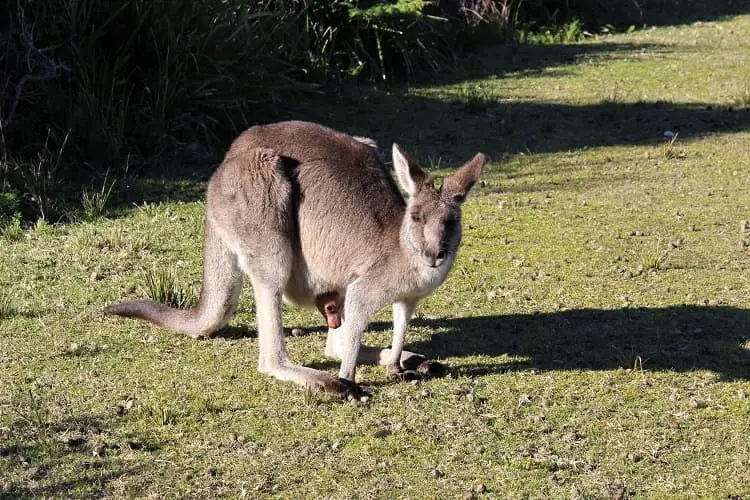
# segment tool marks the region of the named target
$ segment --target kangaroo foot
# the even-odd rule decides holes
[[[402,360],[401,364],[405,371],[413,371],[417,373],[422,377],[429,378],[437,378],[445,376],[447,372],[447,367],[442,363],[428,359],[424,356],[415,353],[414,355]]]
[[[444,377],[447,373],[447,367],[442,363],[436,361],[430,360],[426,360],[417,367],[416,371],[424,377],[431,378],[439,378]]]
[[[392,364],[387,366],[386,371],[389,379],[395,381],[409,381],[418,380],[422,378],[421,374],[414,370],[406,370],[397,364]]]
[[[341,394],[342,401],[343,400],[354,403],[359,402],[367,402],[370,398],[370,392],[366,388],[346,379],[339,378],[338,380],[341,385],[344,386],[344,390]]]
[[[355,382],[340,378],[336,380],[332,377],[322,386],[322,392],[338,396],[344,401],[353,402],[365,402],[369,400],[370,396],[370,392]]]

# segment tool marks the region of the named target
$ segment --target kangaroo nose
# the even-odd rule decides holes
[[[435,251],[426,250],[423,254],[426,263],[431,267],[437,267],[445,257],[447,253],[443,250]]]

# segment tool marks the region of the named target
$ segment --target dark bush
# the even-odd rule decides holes
[[[280,92],[298,92],[332,80],[359,79],[382,81],[421,78],[452,64],[466,45],[508,35],[508,26],[556,25],[580,19],[574,31],[615,18],[627,22],[640,16],[638,3],[601,0],[339,0],[327,2],[306,0],[116,0],[100,1],[64,0],[0,0],[0,63],[0,125],[2,152],[0,156],[0,192],[15,192],[25,215],[55,217],[61,199],[80,200],[83,188],[117,177],[127,168],[131,174],[156,164],[179,163],[186,157],[215,160],[236,132],[255,122],[268,120],[267,112]]]
[[[440,9],[420,0],[402,0],[387,2],[267,0],[258,2],[202,0],[112,0],[105,2],[12,0],[0,14],[0,120],[3,135],[2,190],[14,189],[22,193],[23,204],[40,215],[53,218],[60,197],[79,197],[81,187],[108,172],[138,169],[182,151],[208,156],[217,142],[221,151],[236,131],[265,118],[259,111],[280,92],[300,90],[333,78],[393,79],[398,77],[413,78],[422,72],[436,70],[453,58],[453,38],[462,29],[442,15]]]

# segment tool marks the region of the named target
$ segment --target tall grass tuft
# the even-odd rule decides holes
[[[6,91],[0,94],[0,121],[8,149],[13,152],[18,167],[9,181],[29,196],[25,197],[38,214],[50,219],[56,192],[76,192],[74,186],[86,183],[93,172],[102,174],[110,169],[116,177],[129,156],[139,168],[163,155],[197,149],[210,150],[212,145],[257,119],[251,111],[276,92],[300,87],[290,77],[296,68],[283,59],[278,42],[283,13],[273,9],[273,3],[249,4],[238,1],[217,2],[117,0],[105,3],[87,2],[17,0],[0,25],[0,63],[7,69]]]
[[[673,133],[672,135],[666,138],[662,146],[662,155],[665,160],[672,160],[678,156],[678,152],[675,146],[678,138],[679,133]]]
[[[194,292],[190,289],[184,289],[179,286],[176,281],[173,274],[168,270],[155,269],[144,273],[145,291],[152,300],[180,309],[185,309],[193,307],[197,302],[197,298]]]
[[[107,179],[110,172],[107,172],[100,188],[100,189],[90,191],[84,188],[81,201],[84,214],[89,220],[103,216],[116,182],[114,179],[108,184]]]

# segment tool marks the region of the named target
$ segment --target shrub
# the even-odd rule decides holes
[[[51,151],[62,154],[54,177],[65,181],[60,190],[79,200],[78,186],[107,171],[118,172],[128,162],[137,167],[166,153],[178,152],[190,148],[205,151],[255,118],[249,115],[253,105],[273,93],[294,86],[288,75],[295,69],[279,57],[275,42],[281,13],[238,2],[171,0],[116,0],[104,3],[63,0],[32,1],[20,0],[0,18],[0,62],[9,78],[0,85],[0,118],[6,146],[24,169],[34,168],[31,159]],[[24,203],[30,204],[31,191],[21,179],[34,176],[21,170],[11,182],[24,192]]]
[[[4,136],[3,148],[11,152],[15,162],[7,182],[22,195],[20,200],[30,218],[55,218],[61,196],[77,203],[83,196],[81,185],[104,184],[105,171],[116,177],[128,164],[134,172],[182,153],[211,159],[213,150],[223,151],[227,142],[242,128],[266,118],[263,113],[279,92],[298,91],[333,78],[413,78],[421,72],[435,70],[453,59],[453,37],[460,31],[430,3],[421,0],[304,2],[293,0],[263,0],[259,2],[200,0],[117,0],[102,2],[16,0],[0,13],[0,64],[6,77],[0,84],[0,127]]]

